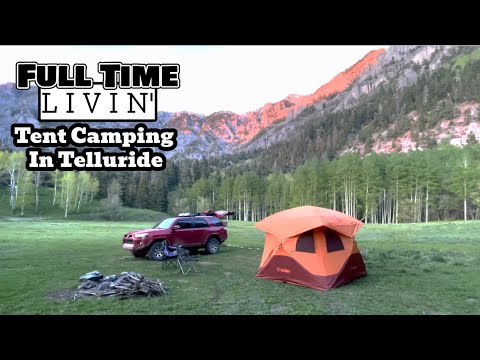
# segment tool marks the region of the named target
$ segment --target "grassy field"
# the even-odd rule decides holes
[[[184,276],[172,268],[163,270],[160,263],[134,258],[121,248],[121,237],[128,230],[149,227],[153,222],[111,222],[38,220],[22,221],[10,219],[0,221],[1,244],[0,253],[1,280],[0,285],[0,314],[480,314],[480,222],[457,222],[447,223],[387,225],[367,225],[358,234],[357,241],[364,255],[368,276],[328,292],[321,291],[260,279],[253,277],[259,265],[263,243],[263,233],[253,228],[252,223],[229,221],[229,239],[218,255],[201,255],[197,268],[200,272]],[[51,298],[51,294],[67,288],[75,288],[81,275],[95,269],[106,275],[126,271],[135,271],[165,282],[171,293],[166,297],[126,299],[79,299],[75,301],[57,300]]]

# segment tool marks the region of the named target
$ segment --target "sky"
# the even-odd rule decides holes
[[[290,94],[306,95],[314,92],[338,73],[346,69],[362,58],[369,51],[387,46],[377,46],[0,46],[0,84],[15,82],[15,64],[19,61],[35,61],[39,63],[87,63],[87,75],[97,80],[102,80],[97,70],[97,63],[105,61],[119,61],[125,63],[180,63],[181,89],[158,89],[159,100],[158,109],[162,111],[189,111],[207,115],[217,111],[232,111],[240,114],[258,109],[266,103],[279,101]]]

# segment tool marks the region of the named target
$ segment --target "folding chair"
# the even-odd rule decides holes
[[[189,251],[181,246],[170,246],[164,241],[162,250],[164,255],[164,259],[163,261],[162,268],[167,268],[170,264],[178,268],[178,271],[181,271],[184,276],[193,269],[196,272],[198,272],[195,266],[195,262],[198,261],[197,257],[191,257]]]
[[[177,262],[180,270],[182,271],[183,275],[185,275],[193,269],[196,272],[198,272],[195,266],[195,262],[199,260],[197,256],[191,256],[188,250],[180,246],[179,248],[178,246],[177,258]]]
[[[166,241],[162,241],[162,250],[164,257],[162,265],[162,268],[166,268],[170,265],[177,267],[177,262],[178,248],[173,246],[169,246]]]

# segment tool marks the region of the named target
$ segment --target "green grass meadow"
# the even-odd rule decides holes
[[[263,233],[253,227],[253,223],[229,221],[229,237],[219,254],[201,255],[197,267],[200,272],[183,275],[172,268],[162,269],[161,263],[135,258],[121,248],[121,240],[125,231],[150,227],[155,221],[141,222],[73,221],[6,218],[0,221],[1,244],[0,251],[0,314],[421,314],[480,314],[480,222],[465,222],[386,225],[367,225],[358,233],[357,242],[364,255],[368,276],[328,292],[260,279],[254,276],[260,261],[263,244]],[[62,300],[52,298],[52,294],[77,287],[80,275],[96,269],[105,275],[134,271],[158,279],[166,284],[170,292],[168,296],[120,300],[115,298]]]

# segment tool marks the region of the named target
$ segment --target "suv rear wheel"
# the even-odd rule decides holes
[[[163,244],[160,242],[156,242],[158,243],[154,243],[149,250],[147,255],[150,260],[158,261],[162,261],[164,258],[163,248]]]
[[[208,254],[214,254],[219,252],[220,250],[220,243],[218,239],[216,238],[210,238],[207,242],[205,249]]]

